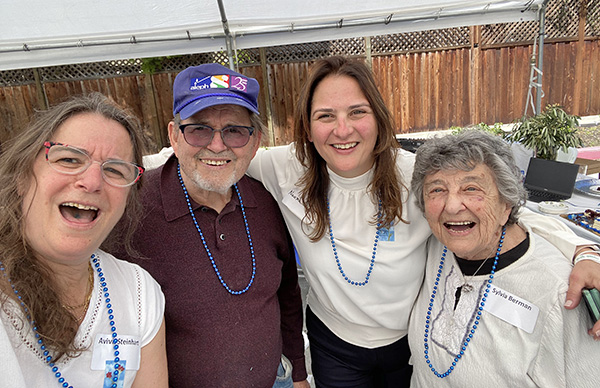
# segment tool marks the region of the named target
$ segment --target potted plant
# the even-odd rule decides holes
[[[567,114],[561,106],[555,104],[553,105],[548,105],[543,112],[535,116],[530,117],[526,117],[516,124],[512,132],[506,137],[513,142],[517,142],[534,151],[536,157],[551,160],[556,160],[557,152],[561,148],[565,153],[569,147],[582,147],[582,142],[577,133],[577,129],[580,117]]]

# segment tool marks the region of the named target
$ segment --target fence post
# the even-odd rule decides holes
[[[267,122],[267,130],[268,146],[275,146],[275,135],[273,125],[272,111],[271,106],[270,89],[269,85],[271,84],[268,77],[266,53],[266,49],[263,47],[259,49],[259,51],[261,68],[262,72],[264,97]]]
[[[580,103],[582,95],[583,73],[583,64],[585,53],[585,28],[587,12],[586,1],[580,0],[579,17],[578,40],[576,44],[576,62],[574,80],[575,80],[573,96],[573,110],[571,114],[580,116],[583,114],[587,114],[587,112],[582,112]]]
[[[364,36],[365,45],[365,49],[366,63],[371,71],[372,69],[372,56],[371,37],[369,36],[365,37]]]
[[[473,123],[478,123],[482,121],[481,105],[479,102],[482,88],[478,86],[482,84],[481,75],[481,26],[474,26],[470,27],[471,33],[470,64],[471,69],[470,73],[469,94],[468,99],[469,97],[470,122]]]
[[[165,128],[162,128],[158,118],[158,111],[156,103],[156,92],[154,87],[153,78],[152,74],[145,73],[144,76],[144,84],[148,101],[148,105],[150,113],[150,119],[148,124],[150,127],[150,132],[154,134],[154,139],[156,139],[158,149],[152,151],[158,151],[162,148],[168,145],[167,132]]]
[[[44,110],[48,109],[48,103],[47,98],[43,84],[41,80],[38,67],[32,69],[36,87],[37,105],[40,109]]]

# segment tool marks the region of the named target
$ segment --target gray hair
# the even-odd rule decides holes
[[[527,198],[527,194],[521,180],[521,174],[515,163],[510,146],[498,136],[494,136],[485,132],[474,130],[469,130],[456,135],[451,135],[429,139],[417,150],[411,185],[411,189],[415,196],[417,206],[424,212],[423,188],[425,177],[443,170],[455,170],[470,171],[478,165],[483,164],[491,170],[498,189],[501,200],[511,206],[511,212],[507,222],[508,226],[517,222],[516,214]]]

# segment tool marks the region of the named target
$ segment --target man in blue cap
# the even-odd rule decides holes
[[[146,172],[143,193],[144,218],[133,239],[133,247],[143,258],[128,258],[148,270],[161,285],[166,298],[167,349],[170,385],[174,387],[293,387],[307,387],[302,332],[302,307],[292,243],[277,205],[262,184],[244,175],[259,146],[263,125],[259,119],[257,102],[259,86],[257,81],[217,64],[206,64],[185,69],[174,80],[174,119],[168,124],[168,134],[174,153],[159,169]],[[122,250],[115,253],[124,259],[129,256]]]

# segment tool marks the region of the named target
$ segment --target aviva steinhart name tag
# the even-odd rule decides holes
[[[138,370],[140,365],[141,345],[139,336],[123,335],[119,335],[117,338],[117,343],[119,346],[119,356],[121,360],[126,360],[126,370]],[[115,359],[114,352],[112,334],[97,334],[93,345],[93,349],[91,367],[92,370],[105,370],[106,362]]]
[[[533,332],[539,313],[539,308],[530,302],[498,287],[492,284],[484,308],[484,310],[497,317],[529,333]]]

